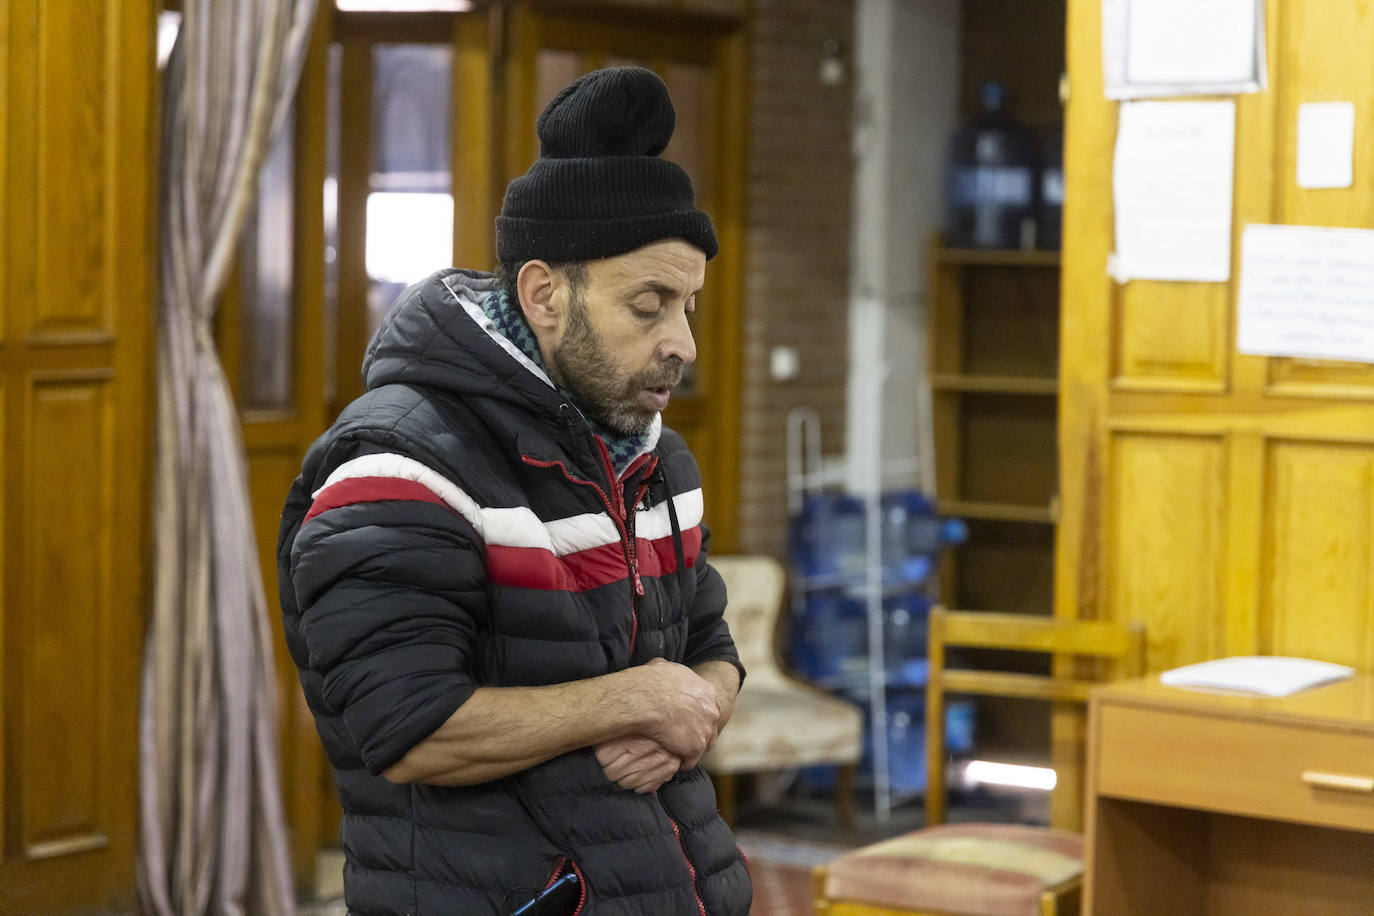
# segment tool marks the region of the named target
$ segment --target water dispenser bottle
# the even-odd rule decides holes
[[[1033,248],[1035,243],[1035,184],[1037,172],[1036,142],[1032,133],[1005,114],[1005,91],[999,83],[989,82],[982,89],[983,114],[957,131],[951,144],[947,184],[948,215],[945,241],[952,247],[1003,249]]]

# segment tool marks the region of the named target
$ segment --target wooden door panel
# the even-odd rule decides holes
[[[8,682],[3,675],[5,654],[6,615],[0,612],[0,862],[9,846],[9,832],[11,828],[10,801],[7,778],[8,766],[8,743],[5,730],[10,719]],[[0,483],[0,600],[8,600],[11,593],[6,583],[11,549],[9,543],[9,501],[11,488]],[[7,383],[5,365],[0,362],[0,468],[11,468],[8,444],[13,437],[9,433],[7,405],[9,401],[11,385]],[[4,47],[4,17],[0,15],[0,47]],[[0,226],[4,217],[3,195],[0,195]],[[0,324],[7,309],[0,304]],[[0,131],[0,153],[3,153],[3,133]],[[0,98],[3,98],[4,82],[0,82]],[[3,81],[4,68],[0,65],[0,80]],[[0,173],[0,188],[4,188],[2,171]],[[0,166],[5,158],[0,154]],[[5,262],[0,256],[0,266]],[[5,278],[0,272],[0,282]],[[4,873],[0,872],[0,883]]]
[[[1265,495],[1264,562],[1260,578],[1261,596],[1259,648],[1262,652],[1313,657],[1364,667],[1374,664],[1374,594],[1370,581],[1374,560],[1374,447],[1278,440],[1268,444]]]
[[[1227,497],[1225,477],[1226,443],[1221,437],[1125,433],[1114,436],[1109,487],[1112,500],[1107,552],[1108,618],[1145,621],[1154,655],[1150,661],[1169,665],[1203,660],[1222,653],[1226,644],[1223,621],[1224,531]]]
[[[58,851],[100,848],[108,843],[107,813],[101,803],[100,740],[111,712],[103,703],[106,667],[100,661],[111,649],[104,643],[110,621],[111,544],[109,527],[86,521],[109,518],[115,466],[112,445],[113,413],[107,372],[103,377],[78,376],[34,378],[29,387],[25,429],[27,481],[21,513],[26,522],[23,552],[26,581],[27,631],[20,635],[19,692],[23,702],[8,722],[8,740],[25,777],[16,787],[22,796],[22,854],[41,859]]]
[[[1268,375],[1267,394],[1277,396],[1324,398],[1374,399],[1374,365],[1305,358],[1270,358],[1268,362]]]
[[[151,114],[156,4],[87,0],[76,4],[13,0],[0,6],[0,337],[0,466],[6,470],[0,492],[0,742],[3,844],[0,848],[0,913],[57,913],[133,905],[137,806],[138,678],[151,555],[149,486],[154,266],[155,175]]]
[[[1223,390],[1228,381],[1229,302],[1227,285],[1137,281],[1114,291],[1119,305],[1112,335],[1118,349],[1113,382],[1116,388],[1139,390],[1215,392]]]
[[[1295,184],[1298,106],[1310,102],[1349,101],[1355,104],[1355,174],[1367,176],[1374,165],[1374,128],[1366,114],[1374,103],[1374,75],[1367,64],[1374,46],[1374,4],[1367,0],[1337,0],[1320,4],[1283,0],[1280,5],[1279,56],[1270,68],[1278,104],[1275,145],[1276,223],[1347,227],[1374,227],[1374,183],[1358,180],[1348,189],[1302,189]]]
[[[34,191],[31,202],[35,245],[30,249],[36,286],[33,310],[16,315],[23,335],[48,341],[112,336],[115,303],[107,296],[106,280],[111,252],[108,196],[115,125],[109,116],[117,109],[108,104],[112,66],[121,55],[111,42],[118,37],[111,27],[119,19],[113,7],[96,1],[79,4],[19,3],[13,10],[11,52],[15,69],[33,67],[24,78],[33,82],[15,92],[32,124],[32,136],[21,141],[17,131],[11,142],[29,144],[33,155],[10,180],[28,182]],[[38,66],[62,65],[60,78],[39,78]]]

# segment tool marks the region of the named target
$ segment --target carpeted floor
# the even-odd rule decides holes
[[[826,862],[846,850],[844,846],[794,840],[785,836],[747,829],[737,832],[736,840],[748,861],[755,888],[755,897],[750,916],[812,916],[812,867]],[[302,905],[297,916],[345,916],[346,909],[340,899],[334,874],[341,870],[341,854],[333,850],[322,852],[320,860],[322,898]]]
[[[736,838],[749,863],[755,893],[751,916],[812,916],[812,869],[829,861],[847,850],[846,846],[800,841],[781,835],[747,830],[737,831]]]

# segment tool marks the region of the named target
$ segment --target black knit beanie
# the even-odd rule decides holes
[[[701,249],[709,260],[719,250],[709,217],[695,208],[691,179],[680,165],[658,157],[671,139],[676,117],[666,85],[653,71],[636,67],[617,67],[590,72],[563,89],[545,109],[536,123],[542,153],[526,174],[510,182],[496,223],[497,253],[503,264],[535,259],[556,263],[613,257],[662,239],[680,238]]]

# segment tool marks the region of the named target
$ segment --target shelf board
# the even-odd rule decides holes
[[[963,249],[936,247],[938,261],[945,264],[1029,267],[1059,267],[1061,262],[1060,251],[1045,250]]]
[[[956,501],[938,500],[936,509],[941,515],[970,519],[1047,524],[1055,524],[1054,510],[1049,505],[1041,506],[994,502]]]
[[[1058,380],[1054,378],[943,373],[930,376],[932,390],[941,391],[968,392],[1021,395],[1054,395],[1058,393]]]

